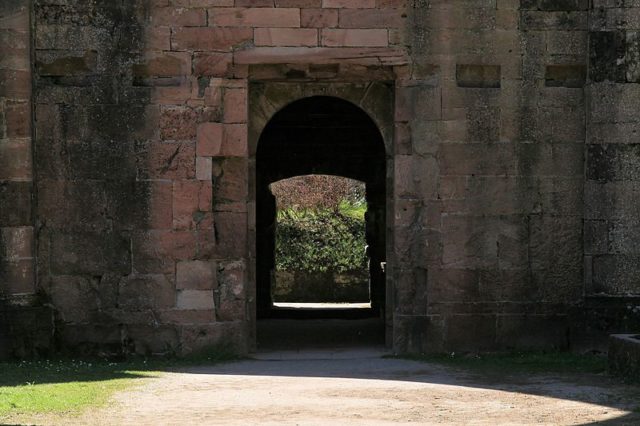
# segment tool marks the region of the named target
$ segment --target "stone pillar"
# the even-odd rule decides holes
[[[32,168],[30,35],[30,24],[29,1],[19,0],[0,3],[0,297],[10,302],[35,294],[34,276],[32,198],[33,177]]]

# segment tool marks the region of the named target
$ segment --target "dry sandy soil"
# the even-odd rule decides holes
[[[438,365],[405,360],[381,358],[381,351],[375,349],[296,351],[262,353],[255,359],[209,367],[191,368],[165,373],[159,378],[150,379],[144,386],[117,395],[109,408],[88,413],[77,419],[49,420],[44,424],[139,425],[198,425],[211,424],[234,425],[262,424],[283,425],[323,425],[346,424],[379,425],[403,423],[424,424],[518,425],[525,424],[573,425],[584,424],[640,424],[640,413],[633,412],[640,404],[640,388],[624,385],[604,375],[518,375],[503,377],[489,377],[443,367]]]

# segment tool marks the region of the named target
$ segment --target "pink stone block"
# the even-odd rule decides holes
[[[243,88],[226,88],[224,92],[224,111],[223,115],[225,123],[246,123],[247,119],[247,90]]]
[[[336,27],[338,24],[338,10],[334,9],[301,9],[301,27],[322,28],[327,28]]]
[[[198,126],[197,145],[196,152],[198,156],[212,157],[220,155],[222,150],[223,136],[223,125],[219,123],[203,123]]]
[[[176,288],[180,290],[184,289],[195,290],[210,290],[216,287],[216,263],[212,261],[205,261],[197,260],[195,261],[181,261],[177,263],[177,269]]]
[[[177,302],[176,306],[178,309],[191,310],[214,310],[214,305],[213,290],[181,290],[177,292]]]
[[[206,10],[204,9],[183,8],[169,7],[154,7],[156,8],[151,8],[150,21],[152,25],[157,26],[191,27],[203,26],[206,25]]]
[[[147,30],[145,34],[146,36],[145,43],[145,47],[152,50],[170,50],[170,45],[171,29],[167,27],[155,27]]]
[[[399,28],[403,26],[405,22],[404,13],[404,9],[385,9],[381,10],[375,9],[342,9],[339,13],[339,27],[344,28]]]
[[[212,178],[212,161],[211,157],[196,157],[196,179],[204,181],[210,181]]]
[[[376,6],[376,0],[323,0],[322,5],[323,8],[354,8],[356,9],[373,8]]]
[[[275,0],[276,7],[281,8],[301,8],[299,9],[308,8],[320,8],[322,5],[322,0]]]
[[[216,28],[194,27],[175,28],[172,33],[171,46],[173,50],[215,51],[230,51],[233,47],[253,39],[253,28]]]
[[[246,124],[226,124],[224,130],[223,155],[229,157],[246,157],[248,154],[248,132]]]
[[[174,181],[173,186],[173,229],[187,230],[196,228],[199,217],[198,213],[207,212],[212,210],[212,185],[210,181],[188,180],[184,181]]]
[[[219,27],[300,27],[300,10],[296,8],[219,8],[210,10],[210,25]]]
[[[196,76],[215,77],[225,77],[229,75],[232,64],[232,54],[229,53],[206,52],[208,53],[195,53],[193,64],[194,73]]]
[[[386,47],[388,44],[388,33],[386,29],[322,29],[322,45],[330,47]]]
[[[317,46],[318,42],[318,32],[316,29],[306,28],[257,28],[254,32],[255,46]]]

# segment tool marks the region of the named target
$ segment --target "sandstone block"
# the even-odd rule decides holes
[[[204,157],[198,156],[196,159],[196,179],[203,181],[210,181],[212,178],[212,161],[211,157]]]
[[[217,287],[217,266],[215,262],[209,261],[181,261],[177,263],[177,275],[176,288],[180,290],[210,290]]]
[[[171,41],[172,50],[185,51],[229,51],[233,48],[253,39],[253,30],[250,28],[221,28],[217,23],[215,28],[207,28],[193,27],[177,28],[172,32]]]
[[[145,78],[154,77],[172,77],[189,75],[191,71],[191,55],[183,52],[162,52],[158,53],[148,53],[145,57],[143,63],[132,65],[132,72],[135,77]]]
[[[485,65],[459,64],[456,67],[456,79],[459,87],[478,88],[499,88],[501,85],[501,69],[500,65]]]
[[[11,261],[16,261],[28,259],[33,257],[34,230],[33,227],[28,227],[16,227],[0,228],[0,246],[3,250],[0,254],[0,259],[5,259]]]
[[[177,293],[177,301],[176,308],[184,310],[210,310],[214,309],[214,299],[212,290],[179,290]]]
[[[229,158],[216,158],[213,164],[213,203],[215,211],[222,211],[226,209],[231,205],[235,203],[246,203],[248,195],[248,163],[247,158],[231,157]]]
[[[128,350],[134,352],[135,354],[148,356],[155,355],[163,355],[174,354],[178,351],[179,343],[178,332],[176,328],[172,326],[142,325],[131,325],[126,328],[126,342],[128,345]]]
[[[220,8],[210,10],[210,25],[218,27],[270,27],[274,28],[285,27],[300,27],[300,10],[296,8]]]
[[[32,176],[32,169],[31,140],[26,138],[15,139],[10,139],[0,140],[0,179],[13,180],[31,180]],[[8,132],[14,133],[8,127]],[[22,122],[19,126],[23,126]]]
[[[173,186],[173,229],[195,229],[204,212],[209,212],[212,208],[212,186],[210,181],[188,180],[183,181],[174,181]]]
[[[133,233],[132,240],[132,247],[133,269],[140,274],[155,274],[164,273],[171,274],[175,272],[175,262],[179,260],[185,260],[194,258],[196,254],[196,236],[194,232],[184,231],[137,231]]]
[[[2,291],[8,295],[23,295],[35,293],[35,277],[34,264],[33,260],[30,259],[26,260],[8,261],[0,260],[2,267],[0,271],[0,278],[2,285]]]
[[[0,181],[0,222],[5,226],[13,227],[14,226],[28,226],[32,225],[31,215],[32,203],[32,182],[22,182]]]
[[[224,124],[223,141],[223,146],[221,155],[228,157],[246,157],[248,154],[248,130],[246,124]]]
[[[6,137],[11,138],[31,138],[31,106],[30,102],[24,102],[6,101],[4,113],[4,122],[6,129]]]
[[[152,25],[157,26],[188,27],[206,26],[206,10],[204,9],[173,7],[151,7],[150,21]]]
[[[223,139],[223,135],[224,125],[217,123],[203,123],[198,126],[197,147],[196,152],[198,156],[204,156],[213,157],[218,156],[222,153]]]
[[[248,350],[249,333],[245,322],[237,321],[231,321],[217,323],[181,326],[180,343],[184,353],[218,354],[223,353],[246,354]]]
[[[216,244],[215,250],[218,257],[223,258],[235,259],[240,258],[246,255],[247,245],[247,217],[246,213],[227,212],[215,212],[214,217]],[[218,280],[220,286],[220,277]]]
[[[197,112],[191,108],[185,107],[168,107],[162,109],[159,124],[162,139],[167,140],[192,140],[196,138],[197,132]]]
[[[335,8],[339,9],[346,8],[361,9],[370,8],[374,8],[376,1],[374,0],[322,0],[322,8]]]
[[[154,274],[152,275],[133,275],[122,279],[119,285],[118,302],[118,306],[125,309],[132,310],[159,309],[170,308],[175,305],[175,287],[173,283],[169,281],[165,275]]]
[[[130,252],[130,238],[124,233],[106,231],[100,232],[55,233],[51,237],[51,271],[55,274],[62,274],[76,275],[89,274],[100,275],[104,273],[129,273],[131,269]]]
[[[386,29],[323,29],[321,33],[321,45],[329,47],[386,47],[388,44],[388,33]]]
[[[98,283],[91,278],[79,276],[56,276],[52,277],[47,291],[52,304],[63,322],[80,323],[90,321],[92,317],[100,307],[100,301],[98,289]]]
[[[223,115],[225,123],[246,123],[248,110],[247,105],[247,90],[243,88],[225,88],[223,101],[224,115]]]
[[[399,28],[405,24],[405,17],[403,19],[404,9],[341,9],[339,12],[339,24],[340,28],[378,28],[382,29]]]
[[[298,8],[302,9],[309,8],[318,8],[322,7],[322,0],[275,0],[275,4],[277,8]]]
[[[214,77],[228,77],[230,73],[232,65],[232,54],[228,53],[210,52],[197,52],[194,56],[193,68],[195,76]]]
[[[256,28],[254,32],[255,42],[256,46],[317,46],[318,42],[318,33],[316,29],[308,28]]]
[[[577,65],[550,65],[546,66],[545,75],[545,85],[548,87],[561,87],[580,88],[584,86],[586,78],[586,66],[581,64]]]
[[[339,17],[337,9],[301,9],[301,27],[320,28],[329,28],[337,26]]]

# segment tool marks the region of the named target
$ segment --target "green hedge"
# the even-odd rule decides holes
[[[365,223],[362,215],[351,215],[329,210],[293,210],[289,209],[278,212],[278,222],[276,230],[276,268],[281,271],[340,272],[363,270],[367,268],[367,257],[365,253]]]

